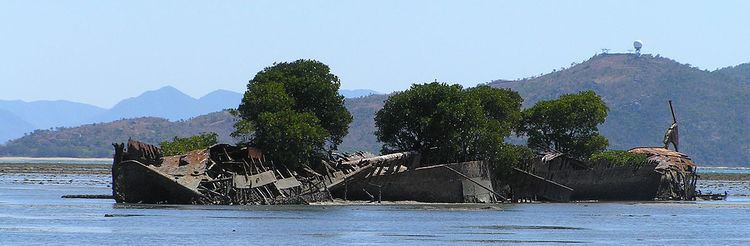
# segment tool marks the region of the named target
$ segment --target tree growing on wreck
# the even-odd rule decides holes
[[[523,119],[517,132],[528,136],[527,144],[530,148],[541,151],[553,150],[559,152],[568,154],[572,157],[582,159],[588,159],[592,154],[604,151],[608,145],[608,140],[598,132],[598,125],[604,122],[608,113],[608,108],[601,98],[594,91],[585,91],[575,94],[565,94],[556,99],[537,102],[534,106],[523,111]]]
[[[504,138],[508,136],[521,117],[520,109],[522,100],[518,93],[510,90],[482,86],[466,89],[459,85],[434,82],[426,84],[413,84],[410,89],[391,96],[387,99],[383,108],[376,113],[375,122],[377,128],[376,135],[379,141],[384,144],[382,151],[386,153],[414,150],[422,152],[422,162],[433,164],[474,160],[491,160],[502,156],[505,147]]]
[[[179,137],[175,136],[171,141],[165,141],[161,142],[160,147],[162,151],[164,156],[182,155],[194,150],[205,149],[209,147],[218,143],[218,134],[211,132],[206,132],[198,135],[187,137]]]
[[[249,83],[241,103],[235,113],[240,119],[235,125],[235,131],[232,135],[236,138],[244,140],[262,149],[269,158],[293,168],[300,165],[309,166],[324,156],[326,151],[336,149],[348,131],[348,126],[353,118],[344,106],[344,97],[339,95],[340,81],[338,77],[330,72],[330,68],[321,62],[313,60],[298,60],[293,62],[276,63],[257,73]]]

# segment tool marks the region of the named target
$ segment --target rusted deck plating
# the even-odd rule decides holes
[[[307,168],[300,169],[304,176],[289,170],[286,166],[266,160],[261,151],[255,148],[239,147],[224,144],[216,145],[204,150],[196,150],[180,156],[163,157],[159,148],[130,139],[127,144],[127,151],[124,144],[114,144],[115,152],[113,167],[113,196],[117,202],[124,203],[214,204],[301,204],[332,199],[329,189],[340,187],[344,181],[384,168],[411,163],[417,152],[405,152],[373,157],[369,154],[360,153],[350,156],[340,156],[338,161],[326,163],[326,171],[323,175]]]

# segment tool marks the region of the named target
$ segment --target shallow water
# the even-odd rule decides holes
[[[112,159],[108,158],[41,158],[19,157],[0,157],[0,164],[112,164]]]
[[[715,173],[720,174],[750,174],[750,168],[746,167],[699,167],[698,169],[698,173],[701,174]]]
[[[590,244],[747,244],[750,240],[750,199],[746,196],[732,196],[726,201],[690,202],[548,203],[544,204],[476,205],[425,204],[278,206],[232,206],[118,205],[111,200],[99,199],[61,199],[64,194],[107,194],[111,192],[107,175],[46,176],[42,174],[0,174],[0,238],[3,245],[106,244],[166,244],[170,245],[217,244],[382,244],[461,244]]]

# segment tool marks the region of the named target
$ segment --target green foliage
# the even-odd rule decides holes
[[[325,129],[320,126],[319,121],[312,113],[301,113],[289,110],[277,112],[262,112],[258,118],[258,126],[254,140],[258,146],[263,146],[264,153],[271,159],[284,164],[291,168],[299,167],[299,165],[310,166],[312,160],[323,158],[324,151],[323,147],[326,140],[329,136]]]
[[[575,94],[566,94],[555,100],[540,101],[532,107],[523,111],[523,121],[519,128],[519,133],[523,133],[528,136],[528,146],[538,150],[554,150],[568,154],[575,158],[585,159],[595,153],[603,151],[608,146],[608,140],[599,134],[597,126],[605,121],[608,109],[602,99],[592,91],[586,91]]]
[[[509,89],[501,88],[495,88],[485,85],[481,85],[476,87],[467,89],[466,92],[472,97],[480,101],[487,118],[492,119],[499,123],[502,130],[502,132],[509,132],[515,128],[517,123],[519,123],[522,117],[522,113],[519,109],[523,100],[519,94]]]
[[[241,119],[235,126],[234,137],[247,140],[264,150],[272,160],[283,162],[288,166],[309,165],[311,161],[319,158],[326,150],[336,149],[348,132],[348,126],[352,120],[352,116],[344,106],[344,97],[339,94],[340,81],[325,64],[312,60],[299,60],[289,63],[278,63],[259,72],[255,76],[248,84],[243,99],[236,112]]]
[[[642,166],[648,163],[647,157],[645,154],[633,153],[627,151],[617,150],[608,150],[599,153],[593,154],[590,159],[590,161],[593,165],[600,164],[606,164],[616,166]]]
[[[254,83],[251,88],[246,92],[237,112],[245,119],[251,122],[256,122],[261,112],[278,112],[291,109],[294,104],[294,99],[287,94],[285,88],[284,84],[278,82]]]
[[[536,156],[533,150],[525,146],[516,145],[510,144],[502,144],[497,154],[495,159],[491,160],[490,161],[496,174],[501,177],[509,173],[510,169],[514,167],[524,170],[529,170],[531,161]]]
[[[161,142],[160,147],[164,156],[182,155],[194,150],[205,149],[209,147],[218,143],[218,134],[212,132],[208,133],[202,133],[198,135],[183,138],[175,136],[171,141],[165,141]]]
[[[233,125],[234,131],[229,135],[233,138],[238,141],[238,144],[246,143],[250,141],[255,131],[255,127],[250,120],[242,120],[239,115],[239,111],[236,109],[231,109],[227,111],[235,118],[235,122]]]
[[[320,62],[312,60],[298,60],[290,63],[277,63],[257,73],[255,77],[249,82],[243,99],[238,109],[240,117],[251,122],[258,121],[257,117],[263,112],[276,112],[289,109],[299,112],[310,113],[319,119],[321,127],[329,133],[329,141],[334,147],[341,143],[343,138],[348,133],[348,126],[353,118],[344,106],[344,97],[339,95],[340,81],[338,77],[331,73],[328,66]]]
[[[383,152],[388,153],[413,150],[423,153],[423,162],[432,164],[472,160],[485,160],[494,158],[498,153],[505,137],[510,135],[511,127],[519,117],[521,98],[513,91],[482,86],[465,90],[459,85],[451,85],[436,82],[425,84],[414,84],[409,90],[393,95],[387,99],[383,108],[376,113],[375,122],[377,129],[375,133],[379,141],[383,142]]]

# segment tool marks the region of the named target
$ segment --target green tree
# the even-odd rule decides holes
[[[601,152],[592,155],[589,161],[591,165],[600,165],[604,164],[616,166],[642,166],[648,163],[648,159],[647,155],[638,153],[632,153],[627,151],[617,150],[609,150]]]
[[[311,113],[319,119],[320,124],[330,135],[328,140],[334,147],[342,142],[348,131],[348,126],[353,118],[344,106],[344,97],[339,94],[340,82],[339,78],[330,72],[330,68],[321,62],[313,60],[298,60],[293,62],[277,63],[257,73],[247,86],[247,90],[238,109],[241,118],[252,121],[256,121],[261,112],[274,112],[289,109],[299,112]]]
[[[348,126],[353,118],[344,106],[344,97],[338,94],[340,86],[339,78],[330,72],[330,68],[321,62],[310,60],[298,60],[293,62],[276,63],[259,72],[249,82],[242,101],[235,113],[240,119],[235,125],[235,131],[232,136],[242,140],[246,140],[264,150],[268,156],[291,167],[316,163],[314,160],[321,157],[325,151],[336,149],[348,131]]]
[[[393,95],[387,99],[383,108],[376,113],[375,122],[377,128],[376,135],[379,141],[383,143],[383,152],[388,153],[413,150],[423,153],[423,162],[433,164],[481,159],[485,160],[496,158],[505,137],[509,136],[513,125],[520,117],[521,98],[515,92],[483,86],[465,90],[461,86],[435,82],[433,83],[412,85],[410,89]]]
[[[284,164],[290,168],[296,168],[300,166],[315,166],[311,164],[318,164],[313,160],[324,158],[325,152],[323,148],[326,140],[329,136],[328,132],[320,126],[319,120],[312,113],[302,113],[288,110],[277,112],[262,112],[258,118],[256,134],[254,142],[257,146],[261,146],[265,153],[270,159]]]
[[[217,144],[218,140],[218,134],[211,132],[209,133],[202,133],[198,135],[183,138],[175,136],[172,141],[165,141],[161,142],[160,147],[164,156],[182,155],[194,150],[204,149],[216,144]]]
[[[575,158],[585,159],[598,152],[605,150],[608,145],[608,140],[598,132],[598,125],[603,123],[607,116],[608,108],[601,98],[592,91],[586,91],[578,93],[562,95],[559,99],[540,101],[530,108],[523,111],[523,120],[518,132],[528,136],[528,147],[542,151],[553,150],[568,154]]]

